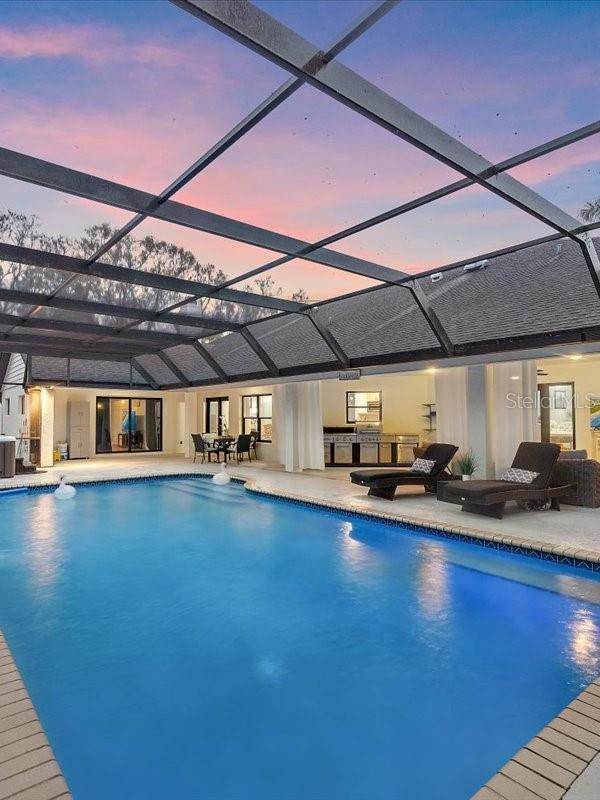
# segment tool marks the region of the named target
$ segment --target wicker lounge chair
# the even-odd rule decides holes
[[[422,455],[423,459],[434,461],[434,465],[429,473],[417,472],[410,469],[378,470],[361,470],[350,473],[352,483],[369,488],[368,495],[390,500],[394,499],[396,487],[404,485],[424,486],[426,492],[435,492],[436,485],[439,480],[451,480],[452,476],[448,469],[449,464],[458,449],[455,445],[441,443],[433,443],[428,446]]]
[[[501,519],[506,502],[515,501],[520,505],[531,509],[544,508],[549,504],[552,509],[560,510],[559,497],[564,496],[571,489],[570,485],[551,486],[551,478],[560,450],[559,446],[551,443],[523,442],[518,447],[511,469],[538,473],[529,484],[512,480],[479,480],[442,484],[438,485],[438,500],[462,505],[462,510]]]

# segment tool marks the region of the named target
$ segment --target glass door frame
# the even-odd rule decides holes
[[[572,450],[576,449],[576,406],[575,385],[575,381],[551,381],[553,382],[538,383],[540,426],[541,442],[551,442],[550,421],[550,409],[549,405],[544,406],[544,400],[549,401],[551,387],[564,386],[571,388],[571,410],[572,432]]]
[[[154,453],[163,451],[163,398],[139,397],[132,397],[96,396],[95,435],[95,455],[128,455],[134,453]],[[98,404],[103,401],[108,401],[109,410],[111,400],[123,400],[127,401],[128,411],[128,420],[131,421],[132,401],[141,401],[159,403],[159,411],[160,425],[158,433],[159,437],[158,443],[160,447],[153,449],[132,449],[132,440],[131,431],[129,431],[128,442],[128,449],[124,450],[112,450],[112,431],[111,434],[111,450],[98,450]]]
[[[206,433],[210,433],[210,404],[214,402],[218,402],[218,419],[216,436],[223,436],[223,416],[222,412],[223,408],[223,403],[226,402],[229,404],[230,396],[217,396],[215,397],[207,397],[205,400],[205,408],[204,431]]]

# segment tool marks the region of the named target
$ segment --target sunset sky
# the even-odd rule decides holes
[[[286,73],[170,4],[156,0],[133,2],[3,2],[0,23],[0,145],[157,193],[288,77]],[[342,55],[341,61],[492,161],[500,160],[595,120],[600,104],[600,2],[413,2],[405,0]],[[177,200],[312,241],[457,179],[453,171],[312,88],[306,86],[175,196]],[[413,273],[551,232],[536,220],[481,189],[473,188],[339,243],[336,249]],[[515,170],[512,174],[575,215],[584,203],[600,195],[600,136],[596,136]],[[130,214],[0,177],[0,206],[38,214],[46,232],[76,235],[96,222],[124,223]],[[303,2],[269,0],[257,4],[319,46],[325,45],[370,4],[361,1]],[[232,277],[276,258],[275,254],[149,219],[138,229],[190,248],[202,262],[214,262]],[[288,291],[304,286],[315,299],[367,286],[360,278],[304,262],[293,262],[272,272],[273,279]]]

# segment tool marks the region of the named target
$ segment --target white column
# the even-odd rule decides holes
[[[53,467],[54,436],[54,391],[49,388],[41,387],[40,393],[40,467]]]
[[[497,478],[511,464],[518,445],[523,441],[539,441],[540,433],[537,418],[536,398],[537,390],[537,370],[535,361],[524,361],[490,365],[491,374],[492,411],[490,423],[491,445],[494,469]]]
[[[184,454],[186,458],[193,458],[194,451],[191,434],[200,432],[198,424],[198,403],[200,395],[196,392],[185,392],[184,399],[185,406],[184,421]]]

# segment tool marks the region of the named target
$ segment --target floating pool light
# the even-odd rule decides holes
[[[218,485],[224,485],[230,482],[231,479],[228,473],[226,467],[226,463],[222,462],[220,472],[216,473],[212,478],[212,482]]]
[[[61,476],[59,485],[57,489],[55,490],[54,495],[57,499],[69,499],[73,498],[76,494],[76,490],[74,486],[65,483],[65,475]]]

